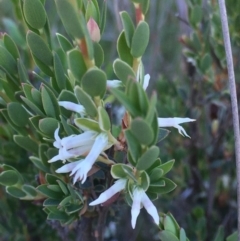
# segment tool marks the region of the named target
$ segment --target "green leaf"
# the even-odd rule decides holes
[[[6,120],[8,124],[10,124],[12,128],[20,134],[23,135],[28,135],[28,133],[26,129],[24,128],[19,128],[19,126],[16,126],[9,117],[8,113],[6,109],[1,109],[0,112]]]
[[[145,170],[147,169],[155,162],[159,155],[159,148],[156,146],[151,146],[140,158],[137,162],[136,168],[139,170]]]
[[[62,207],[68,205],[70,202],[71,204],[71,202],[73,198],[72,196],[68,196],[63,199],[62,200],[59,204],[59,207]]]
[[[128,81],[126,87],[126,91],[125,91],[127,96],[128,96],[131,102],[134,106],[139,112],[140,113],[144,115],[144,113],[141,113],[141,109],[140,102],[139,103],[140,97],[138,91],[138,83],[134,81],[130,81],[132,80]],[[146,111],[145,109],[144,112]]]
[[[142,115],[146,116],[148,111],[149,107],[149,103],[148,98],[145,91],[142,87],[138,82],[133,82],[136,86],[137,87],[138,99],[139,106],[141,111]],[[150,108],[154,108],[154,106],[151,106]]]
[[[29,159],[33,162],[34,166],[38,168],[40,170],[46,173],[49,173],[50,172],[50,168],[43,163],[41,159],[38,158],[33,156],[30,156]]]
[[[16,143],[21,147],[30,152],[34,153],[38,153],[38,144],[29,137],[25,136],[18,135],[14,135],[14,137],[13,138]]]
[[[127,45],[125,33],[126,32],[122,31],[117,41],[117,48],[118,54],[121,60],[125,62],[130,66],[134,65],[133,64],[133,58],[131,54],[130,53],[130,49]]]
[[[2,18],[1,22],[2,22],[7,33],[11,36],[15,43],[18,43],[18,45],[23,47],[24,49],[26,45],[25,39],[25,36],[23,36],[22,32],[19,27],[19,26],[16,21],[13,20],[9,18]]]
[[[0,184],[6,186],[11,186],[16,185],[19,181],[19,176],[17,172],[13,170],[9,170],[7,171],[3,171],[0,175]]]
[[[140,176],[141,183],[140,184],[141,188],[145,191],[147,191],[147,188],[148,190],[150,184],[150,180],[148,175],[147,172],[143,171]]]
[[[163,164],[158,167],[159,168],[163,170],[163,174],[161,175],[164,175],[169,172],[172,168],[174,164],[175,160],[173,160],[175,159],[171,160]]]
[[[33,102],[34,100],[33,99],[31,90],[34,88],[31,84],[25,83],[23,83],[22,86],[22,88],[26,97],[28,100]]]
[[[94,55],[93,42],[91,39],[89,31],[87,27],[87,24],[85,19],[83,15],[84,14],[79,14],[79,17],[81,26],[85,39],[85,43],[84,50],[86,46],[87,53],[85,53],[89,59],[89,60],[93,60]]]
[[[52,190],[51,190],[47,187],[48,185],[46,184],[44,184],[39,186],[38,185],[37,190],[47,197],[55,199],[59,199],[63,198],[63,194],[62,193],[56,192]]]
[[[40,91],[36,90],[38,89],[32,88],[31,91],[32,98],[35,104],[42,110],[43,110],[42,100]]]
[[[29,79],[26,69],[24,65],[20,59],[18,59],[17,62],[18,74],[20,81],[20,82],[25,83],[29,83]]]
[[[82,204],[78,205],[80,204],[71,204],[71,205],[66,207],[66,213],[69,214],[69,215],[74,213],[77,212],[82,209],[83,205]]]
[[[48,199],[44,200],[43,205],[44,207],[53,206],[58,206],[61,200],[57,199],[47,198]]]
[[[98,112],[96,107],[91,97],[84,91],[78,86],[77,85],[74,89],[74,92],[79,102],[79,103],[83,105],[85,109],[87,114],[91,117],[93,118],[97,116]]]
[[[131,156],[133,159],[135,163],[136,163],[138,159],[141,154],[141,146],[136,138],[131,131],[131,130],[128,129],[124,131],[125,137],[127,141],[128,146],[128,150],[131,154]]]
[[[93,42],[94,51],[94,55],[95,65],[100,68],[102,65],[104,61],[104,52],[100,44],[96,42]]]
[[[157,143],[159,130],[158,121],[157,111],[156,113],[155,111],[155,115],[151,124],[151,127],[153,131],[154,129],[153,135],[154,133],[154,137],[152,142],[151,145],[155,145]]]
[[[76,132],[72,129],[74,128],[75,128],[75,127],[67,123],[70,121],[67,121],[61,114],[61,123],[63,126],[64,130],[68,136],[71,135],[76,134],[78,133],[79,135],[79,129],[78,131],[77,129],[78,132]]]
[[[150,145],[152,142],[154,137],[152,128],[150,126],[146,121],[140,118],[135,118],[131,123],[131,128],[130,128],[133,134],[140,143],[144,145]]]
[[[135,31],[134,25],[131,18],[127,12],[125,11],[124,11],[120,13],[121,18],[125,34],[126,42],[128,47],[129,47],[130,49],[132,40],[134,33],[134,29]]]
[[[111,166],[111,174],[113,178],[117,179],[122,178],[126,178],[127,176],[126,172],[124,171],[123,167],[124,165],[127,170],[128,168],[131,173],[132,169],[130,166],[129,166],[125,164],[123,164],[117,163],[119,164],[115,164]]]
[[[212,59],[209,53],[206,53],[201,60],[200,66],[203,73],[204,73],[210,68],[212,63]]]
[[[238,239],[238,233],[236,230],[234,233],[227,237],[226,241],[237,241]]]
[[[34,61],[39,68],[41,70],[47,75],[52,77],[53,75],[54,77],[54,74],[51,68],[50,66],[49,68],[49,66],[45,64],[41,61],[34,55],[32,55]],[[49,86],[49,83],[45,80],[42,78],[44,81],[42,82]],[[33,75],[37,75],[34,73],[33,71]]]
[[[7,105],[7,109],[9,117],[15,125],[20,126],[18,127],[23,127],[27,125],[29,121],[29,115],[26,111],[22,106],[20,103],[16,102],[12,102]]]
[[[42,101],[44,110],[47,116],[59,119],[59,116],[60,112],[58,102],[54,94],[48,87],[43,85],[41,89]]]
[[[163,171],[162,169],[157,167],[158,168],[154,168],[151,172],[150,175],[150,179],[151,183],[157,182],[159,179],[160,178],[163,176]]]
[[[49,159],[47,158],[46,154],[49,147],[47,144],[39,144],[39,151],[38,155],[40,160],[45,166],[49,166],[50,164],[48,162]]]
[[[149,105],[152,108],[148,108],[147,114],[146,117],[146,121],[150,123],[152,123],[154,116],[155,118],[156,109],[155,109],[157,102],[157,96],[156,92],[154,92],[151,97]]]
[[[69,193],[66,185],[63,181],[59,180],[56,180],[56,181],[59,185],[59,186],[64,194],[64,195],[68,195]]]
[[[75,121],[74,122],[80,129],[85,130],[91,130],[97,132],[99,132],[100,134],[101,130],[99,126],[99,123],[93,120],[85,118],[77,118],[73,120]]]
[[[111,125],[109,117],[107,112],[103,107],[99,106],[98,109],[99,123],[99,127],[104,131],[109,131],[111,127]]]
[[[45,117],[45,114],[41,111],[39,107],[36,106],[33,102],[26,98],[22,96],[21,97],[21,98],[26,105],[36,114],[40,116]]]
[[[37,196],[38,194],[36,190],[33,186],[24,184],[22,187],[22,190],[28,194],[29,195],[33,197]]]
[[[55,185],[56,185],[58,180],[62,180],[60,178],[54,175],[47,173],[45,176],[45,180],[46,180],[48,184]]]
[[[224,227],[223,226],[219,226],[218,230],[217,231],[216,235],[214,239],[214,241],[224,241]]]
[[[50,185],[46,186],[49,187],[47,188],[53,191],[58,193],[62,193],[62,191],[60,187],[58,186],[60,185]]]
[[[30,49],[34,57],[45,65],[48,66],[53,66],[53,57],[51,51],[48,46],[45,42],[40,36],[35,33],[31,31],[28,31],[27,36],[27,42]]]
[[[158,194],[163,194],[168,193],[175,189],[177,185],[169,179],[167,178],[161,178],[161,180],[165,182],[165,186],[164,186],[160,188],[159,187]]]
[[[179,241],[179,240],[175,235],[168,231],[164,230],[162,232],[161,230],[159,236],[161,240],[162,241]]]
[[[124,171],[128,176],[130,178],[137,183],[138,181],[134,175],[133,172],[133,170],[130,166],[126,165],[122,165],[122,168]]]
[[[94,3],[92,2],[94,1],[88,1],[87,4],[85,16],[87,22],[91,17],[98,23],[99,23],[99,11],[97,11],[97,9]]]
[[[80,13],[82,16],[82,13],[81,12],[77,13],[73,6],[69,1],[63,0],[55,0],[56,5],[57,7],[57,11],[60,16],[61,19],[66,30],[71,36],[75,38],[82,39],[84,36],[82,28],[79,17]]]
[[[140,21],[134,33],[132,40],[131,49],[131,53],[134,58],[138,58],[142,56],[144,53],[147,47],[149,41],[149,37],[150,33],[148,24],[144,21]]]
[[[172,233],[177,236],[180,236],[178,235],[179,227],[177,227],[174,219],[172,219],[172,217],[168,215],[165,215],[163,219],[164,230],[168,231]]]
[[[39,29],[43,28],[45,24],[47,19],[45,10],[40,0],[24,0],[23,3],[23,11],[27,22],[31,27],[35,29]]]
[[[87,92],[91,97],[98,97],[103,98],[104,95],[106,91],[106,83],[107,79],[106,75],[102,70],[94,68],[91,68],[85,73],[82,79],[82,86],[83,90]]]
[[[13,58],[17,60],[18,59],[20,55],[19,56],[19,52],[15,43],[9,35],[5,33],[3,39],[4,45],[9,52],[13,57]]]
[[[187,241],[187,239],[185,231],[183,228],[180,228],[180,237],[179,241]]]
[[[66,78],[63,66],[59,57],[56,52],[55,54],[54,52],[53,56],[54,64],[54,70],[55,76],[59,89],[65,89],[66,87],[67,78]]]
[[[135,80],[136,78],[135,74],[132,68],[128,64],[123,61],[119,59],[116,59],[113,64],[114,71],[117,77],[122,81],[124,85],[130,80]]]
[[[50,212],[48,215],[47,219],[51,220],[55,220],[64,221],[68,220],[69,216],[64,212],[59,211],[59,212],[54,213]]]
[[[20,199],[25,197],[26,195],[26,193],[20,189],[16,187],[12,186],[10,186],[6,188],[6,192],[12,196],[16,198],[20,198]]]
[[[76,96],[70,91],[66,90],[62,90],[62,91],[59,96],[58,99],[58,101],[68,101],[78,104],[78,102]],[[70,118],[72,114],[72,111],[68,110],[63,107],[60,107],[61,114],[67,117],[68,118]]]
[[[83,76],[86,73],[87,69],[86,65],[83,58],[82,53],[77,49],[73,49],[67,53],[67,59],[69,68],[71,71],[75,79],[80,83]]]
[[[198,5],[195,5],[191,10],[190,14],[190,18],[189,19],[191,24],[195,27],[201,22],[202,18],[202,7]]]
[[[17,73],[17,64],[12,55],[2,46],[0,46],[0,68],[4,68],[2,69],[5,70],[10,74],[14,74],[13,75]]]
[[[51,138],[53,138],[54,137],[54,133],[55,131],[58,127],[58,121],[56,119],[48,117],[48,118],[41,119],[39,122],[39,129],[45,134]]]
[[[58,33],[56,33],[57,38],[60,45],[63,51],[66,52],[70,51],[73,47],[69,40],[64,36]]]
[[[127,160],[131,165],[135,167],[136,165],[136,163],[132,156],[131,152],[129,151],[128,150],[127,156]]]
[[[110,89],[110,91],[123,106],[129,111],[131,115],[135,117],[140,115],[140,113],[138,109],[136,109],[136,108],[131,102],[131,101],[127,95],[121,91],[115,88],[111,88],[113,89]]]
[[[101,16],[100,22],[100,26],[99,24],[101,34],[102,34],[105,28],[106,23],[107,7],[107,3],[105,0],[102,5],[102,8],[100,18]]]

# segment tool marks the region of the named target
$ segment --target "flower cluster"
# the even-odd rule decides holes
[[[70,176],[74,176],[73,183],[75,183],[80,180],[82,184],[86,181],[88,174],[95,162],[102,153],[114,144],[113,138],[109,138],[109,132],[99,129],[98,131],[90,129],[85,126],[80,126],[83,132],[81,134],[68,136],[61,139],[59,136],[60,127],[56,129],[54,134],[55,140],[53,144],[58,150],[58,154],[48,161],[53,162],[60,160],[64,162],[68,161],[70,162],[55,171],[58,173],[70,173]],[[131,211],[132,217],[131,223],[133,228],[135,228],[138,215],[141,207],[144,207],[151,216],[156,224],[159,224],[159,216],[156,208],[142,187],[135,183],[132,188],[130,195],[132,199],[132,207]],[[128,182],[128,178],[119,178],[111,187],[102,193],[100,195],[97,199],[89,204],[92,206],[105,203],[107,201],[117,193],[125,190]],[[180,124],[195,121],[194,119],[173,117],[175,118],[158,118],[158,127],[175,127],[181,135],[189,137],[186,132]],[[66,101],[60,101],[59,105],[69,110],[79,114],[83,118],[86,114],[85,108],[81,105]],[[122,86],[122,82],[118,80],[107,80],[107,88],[117,88]],[[142,86],[145,91],[148,86],[150,77],[149,73],[143,77]],[[140,81],[139,72],[136,80]]]
[[[53,144],[58,150],[58,154],[49,160],[50,163],[55,161],[62,160],[63,162],[80,157],[85,157],[77,161],[73,161],[64,165],[60,168],[55,171],[58,173],[66,173],[71,172],[70,176],[74,175],[73,182],[74,183],[79,180],[83,183],[86,181],[88,173],[101,153],[105,150],[110,148],[114,144],[109,139],[109,134],[103,131],[101,132],[94,131],[90,129],[82,127],[83,133],[76,135],[72,135],[61,139],[59,136],[59,126],[54,133],[55,140]],[[59,102],[59,105],[69,110],[82,114],[86,111],[84,109],[81,105],[70,102]]]

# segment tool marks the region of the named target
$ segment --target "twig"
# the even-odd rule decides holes
[[[219,4],[221,21],[222,25],[222,29],[223,35],[226,54],[227,66],[228,70],[229,82],[229,87],[230,91],[232,108],[233,120],[234,135],[235,143],[235,154],[236,158],[237,176],[237,181],[238,185],[237,186],[238,212],[238,241],[240,241],[240,139],[239,126],[238,107],[236,90],[235,81],[234,69],[233,65],[232,52],[229,33],[228,22],[225,3],[225,0],[218,0]]]

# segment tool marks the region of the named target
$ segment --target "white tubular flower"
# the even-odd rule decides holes
[[[132,217],[131,222],[133,230],[134,229],[136,225],[136,221],[138,216],[140,212],[141,205],[143,205],[146,210],[152,217],[157,225],[159,224],[159,217],[158,212],[156,208],[153,204],[152,202],[146,194],[144,190],[140,188],[135,188],[133,192],[133,202],[131,212]]]
[[[102,193],[101,194],[96,200],[88,204],[91,206],[92,206],[104,203],[105,202],[115,195],[117,193],[121,191],[125,188],[127,181],[126,179],[119,179],[108,189]]]
[[[86,115],[85,114],[85,109],[82,105],[78,104],[68,101],[60,101],[58,102],[59,106],[61,106],[68,110],[78,113],[82,116]]]
[[[150,76],[151,75],[147,74],[144,76],[143,87],[143,89],[146,90],[149,84]]]
[[[70,176],[74,175],[73,183],[80,179],[82,184],[86,181],[88,172],[90,171],[93,165],[101,153],[108,145],[108,138],[107,134],[102,133],[98,135],[94,141],[93,145],[91,145],[91,149],[85,159],[76,162],[70,163],[67,164],[60,168],[55,171],[58,173],[62,173],[71,172]]]
[[[55,142],[53,143],[54,147],[58,148],[59,149],[59,153],[47,162],[51,163],[60,160],[64,161],[67,159],[72,158],[83,155],[91,150],[93,144],[98,133],[93,131],[87,131],[83,133],[78,135],[65,137],[62,139],[60,138],[58,133],[60,128],[59,127],[55,130],[54,134]]]
[[[177,128],[179,133],[184,136],[186,136],[190,138],[189,134],[188,136],[187,134],[183,127],[178,124],[180,124],[188,122],[192,122],[196,120],[195,119],[185,118],[181,118],[176,117],[172,118],[158,118],[158,123],[159,127],[173,127]]]
[[[107,88],[117,88],[122,86],[122,81],[118,80],[107,80]]]

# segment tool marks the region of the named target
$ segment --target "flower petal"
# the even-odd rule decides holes
[[[88,172],[90,171],[93,165],[100,154],[106,147],[108,144],[108,139],[107,134],[103,133],[100,133],[95,140],[89,153],[83,162],[82,162],[73,168],[71,173],[70,176],[75,174],[73,182],[74,184],[79,179],[83,181],[80,183],[84,183],[86,181]]]
[[[54,136],[55,140],[53,144],[55,146],[53,147],[60,148],[61,146],[61,140],[58,133],[59,133],[60,126],[58,126],[58,127],[54,132]]]
[[[132,218],[131,220],[132,228],[134,229],[136,225],[136,221],[138,216],[140,212],[141,202],[142,195],[144,191],[140,189],[136,188],[135,188],[133,192],[133,201],[131,210],[131,214]]]
[[[61,142],[62,144],[67,150],[70,149],[85,145],[89,145],[87,144],[91,143],[93,144],[96,137],[98,133],[93,131],[85,131],[85,132],[78,135],[71,136],[71,138],[65,139],[63,138],[62,142]]]
[[[122,86],[122,81],[118,80],[107,80],[107,88],[117,88]]]
[[[108,145],[108,138],[107,134],[103,133],[102,133],[97,136],[93,145],[90,151],[85,160],[90,162],[90,163],[94,164],[94,163],[99,155],[101,154]]]
[[[101,194],[96,200],[88,204],[91,206],[97,205],[105,202],[117,193],[124,189],[126,185],[127,180],[125,179],[120,179],[116,181],[112,186],[102,193]]]
[[[72,169],[80,163],[82,162],[82,160],[78,160],[80,161],[77,161],[66,164],[60,168],[55,171],[58,173],[67,173],[72,171]]]
[[[71,177],[74,174],[73,184],[75,184],[77,180],[81,180],[82,185],[85,181],[86,181],[88,172],[91,170],[93,164],[88,162],[88,160],[87,162],[85,158],[84,160],[75,167],[73,169],[70,175]]]
[[[172,118],[158,118],[158,123],[159,127],[173,127],[177,128],[179,133],[184,136],[186,136],[190,138],[189,134],[188,136],[187,134],[183,127],[178,124],[180,124],[188,122],[192,122],[196,120],[195,119],[185,118],[181,118],[176,117]]]
[[[60,101],[58,102],[59,106],[61,106],[68,110],[73,111],[80,114],[81,116],[85,115],[85,109],[82,105],[78,104],[68,101]]]
[[[143,89],[146,90],[149,84],[150,76],[151,75],[147,74],[144,76],[143,87]]]
[[[65,148],[60,148],[59,151],[58,155],[55,156],[48,161],[50,163],[60,160],[65,161],[67,159],[75,157],[76,156],[66,150]]]
[[[159,217],[158,212],[156,208],[145,192],[143,192],[142,197],[142,198],[141,202],[148,213],[153,217],[154,221],[158,226],[159,222]]]

